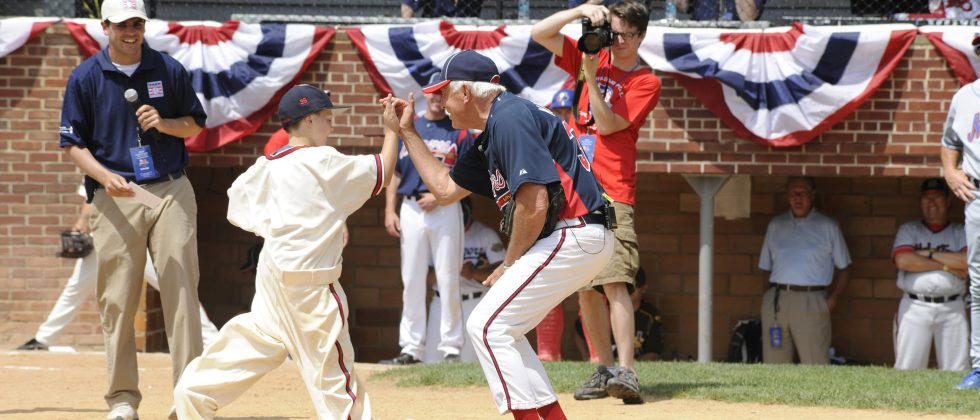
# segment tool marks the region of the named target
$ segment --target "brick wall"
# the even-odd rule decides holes
[[[835,345],[845,355],[881,362],[891,361],[890,321],[898,303],[889,251],[897,225],[917,216],[917,186],[922,177],[938,175],[937,141],[950,99],[958,85],[942,59],[924,39],[917,40],[890,80],[850,117],[805,146],[774,149],[739,139],[669,77],[665,75],[661,101],[640,137],[638,225],[642,260],[650,279],[650,298],[664,309],[668,353],[696,354],[698,199],[680,174],[731,173],[752,175],[752,217],[730,221],[716,219],[714,357],[723,357],[732,325],[738,319],[757,316],[765,275],[756,268],[763,233],[770,217],[787,208],[782,190],[786,175],[803,174],[820,177],[818,206],[839,219],[855,262],[851,285],[834,315]],[[76,45],[62,26],[54,26],[20,50],[0,61],[0,344],[28,339],[50,308],[71,270],[71,262],[51,257],[58,248],[57,233],[75,222],[78,198],[73,192],[80,177],[73,164],[61,154],[56,141],[61,97],[67,75],[81,61]],[[225,222],[227,185],[259,154],[265,138],[277,127],[269,123],[256,134],[214,153],[193,155],[189,172],[199,200],[199,235],[201,258],[201,299],[218,325],[247,308],[254,289],[252,274],[238,271],[247,250],[257,239]],[[397,354],[397,323],[400,307],[399,253],[396,240],[387,236],[382,226],[382,199],[373,199],[349,220],[353,240],[346,251],[342,281],[352,304],[351,325],[359,360],[369,361]],[[347,152],[364,152],[380,146],[381,130],[374,100],[377,94],[357,53],[343,33],[339,33],[302,79],[331,89],[339,103],[354,105],[353,112],[337,117],[336,146]],[[96,347],[102,345],[94,303],[88,302],[60,343]],[[492,224],[497,216],[490,206],[478,206],[478,217]],[[158,325],[151,319],[146,343],[160,343]],[[565,305],[570,325],[576,304],[570,300]],[[147,293],[147,306],[152,312],[155,294]],[[566,353],[576,354],[566,333]],[[960,219],[961,206],[952,211]]]

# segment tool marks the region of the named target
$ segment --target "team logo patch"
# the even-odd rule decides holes
[[[136,10],[137,8],[137,1],[135,0],[124,0],[123,3],[123,7],[126,9],[132,10]]]
[[[298,104],[303,106],[307,105],[309,101],[307,97],[302,97],[298,100]]]
[[[152,81],[147,83],[148,97],[151,98],[159,98],[164,97],[164,91],[162,81]]]

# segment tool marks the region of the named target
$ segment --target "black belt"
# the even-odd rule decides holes
[[[471,299],[475,299],[479,298],[484,295],[484,292],[479,291],[471,294],[462,294],[461,297],[461,301],[466,301]],[[439,297],[440,295],[438,291],[439,290],[434,290],[434,296]]]
[[[591,213],[580,217],[587,224],[597,224],[604,225],[607,217],[603,214]]]
[[[924,302],[933,303],[940,303],[951,302],[957,300],[960,296],[960,294],[956,294],[951,296],[938,296],[940,297],[921,296],[910,293],[906,293],[910,298],[914,300],[920,300]]]
[[[804,286],[784,284],[774,283],[770,283],[770,286],[779,290],[786,290],[800,292],[805,292],[822,291],[827,289],[827,286]]]
[[[175,180],[180,178],[185,175],[185,170],[177,170],[179,171],[172,172],[158,178],[148,180],[138,181],[133,177],[126,177],[126,180],[133,182],[139,185],[147,185],[160,183],[162,182]]]
[[[421,193],[423,192],[418,192],[414,193],[407,195],[404,196],[405,198],[410,199],[417,201],[421,198]]]

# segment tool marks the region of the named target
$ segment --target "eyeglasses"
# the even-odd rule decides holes
[[[641,32],[611,32],[613,39],[621,38],[625,41],[629,41],[634,39],[640,36]]]

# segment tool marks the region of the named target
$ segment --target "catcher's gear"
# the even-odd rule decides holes
[[[56,256],[63,258],[82,258],[90,254],[94,248],[92,237],[87,233],[75,231],[62,231],[61,236],[62,250]]]
[[[548,194],[548,211],[544,225],[538,239],[548,237],[555,228],[559,219],[559,215],[566,205],[566,200],[563,187],[560,183],[556,182],[555,183],[547,184],[546,187]],[[503,217],[500,223],[500,231],[505,235],[510,237],[513,229],[513,220],[514,212],[516,207],[515,200],[512,200],[503,207]]]

